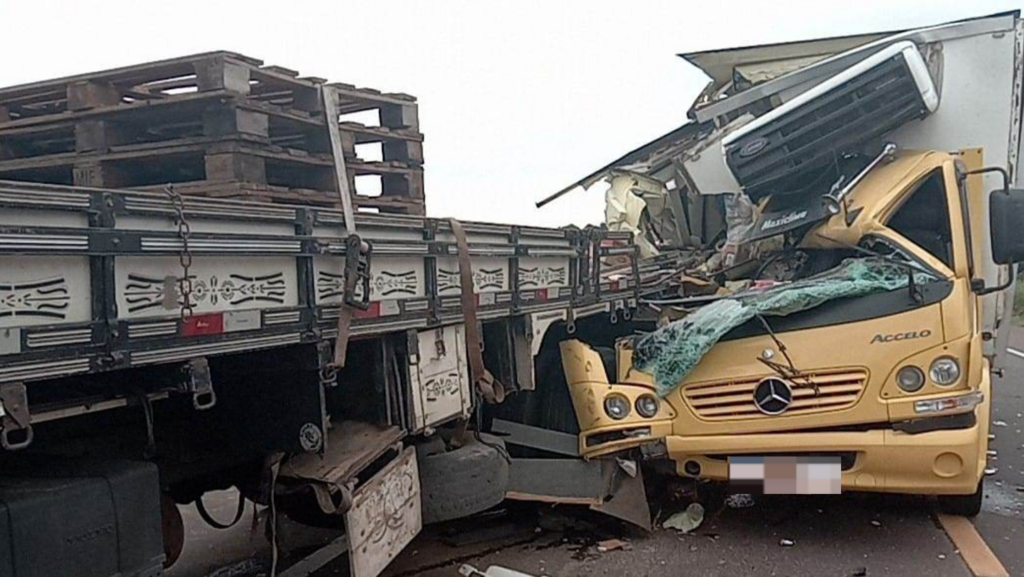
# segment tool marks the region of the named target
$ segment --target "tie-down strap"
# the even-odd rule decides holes
[[[467,238],[461,223],[455,219],[449,219],[449,224],[456,241],[461,289],[461,307],[465,325],[466,342],[471,378],[484,400],[490,404],[501,403],[505,396],[505,388],[486,368],[484,363],[480,330],[477,314],[477,301],[474,287],[472,266],[470,258]]]

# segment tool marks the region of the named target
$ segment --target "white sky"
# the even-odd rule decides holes
[[[675,54],[683,52],[914,27],[1019,8],[1012,0],[754,1],[451,1],[251,0],[247,2],[172,0],[5,2],[0,37],[0,87],[25,82],[213,50],[230,50],[333,81],[411,94],[419,98],[421,128],[424,133],[428,214],[466,219],[544,225],[597,223],[602,219],[603,195],[597,190],[574,192],[538,211],[533,203],[629,151],[684,123],[687,109],[707,79]]]

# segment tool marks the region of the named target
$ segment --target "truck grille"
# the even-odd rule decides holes
[[[762,377],[731,381],[691,385],[684,388],[682,392],[685,402],[698,418],[708,420],[727,420],[761,418],[772,418],[759,410],[754,402],[754,390]],[[810,374],[809,380],[818,386],[818,393],[802,379],[795,380],[792,387],[793,402],[781,416],[810,414],[844,409],[853,406],[859,398],[867,382],[867,373],[862,370]]]

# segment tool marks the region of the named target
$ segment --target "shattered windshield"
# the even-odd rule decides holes
[[[899,261],[895,257],[879,255],[845,259],[839,266],[825,272],[786,284],[762,290],[750,290],[711,302],[653,332],[637,338],[634,344],[633,363],[636,368],[653,375],[659,396],[666,396],[689,374],[705,354],[730,331],[757,317],[783,317],[813,309],[831,301],[894,291],[939,280],[937,275]]]

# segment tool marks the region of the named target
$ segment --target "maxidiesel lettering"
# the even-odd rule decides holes
[[[801,211],[799,212],[791,213],[778,218],[765,220],[761,228],[762,231],[783,226],[802,219],[808,215],[808,211]]]
[[[883,343],[887,343],[899,341],[916,339],[929,337],[932,333],[928,328],[920,331],[915,331],[903,333],[883,334],[877,334],[871,339],[870,344]]]

